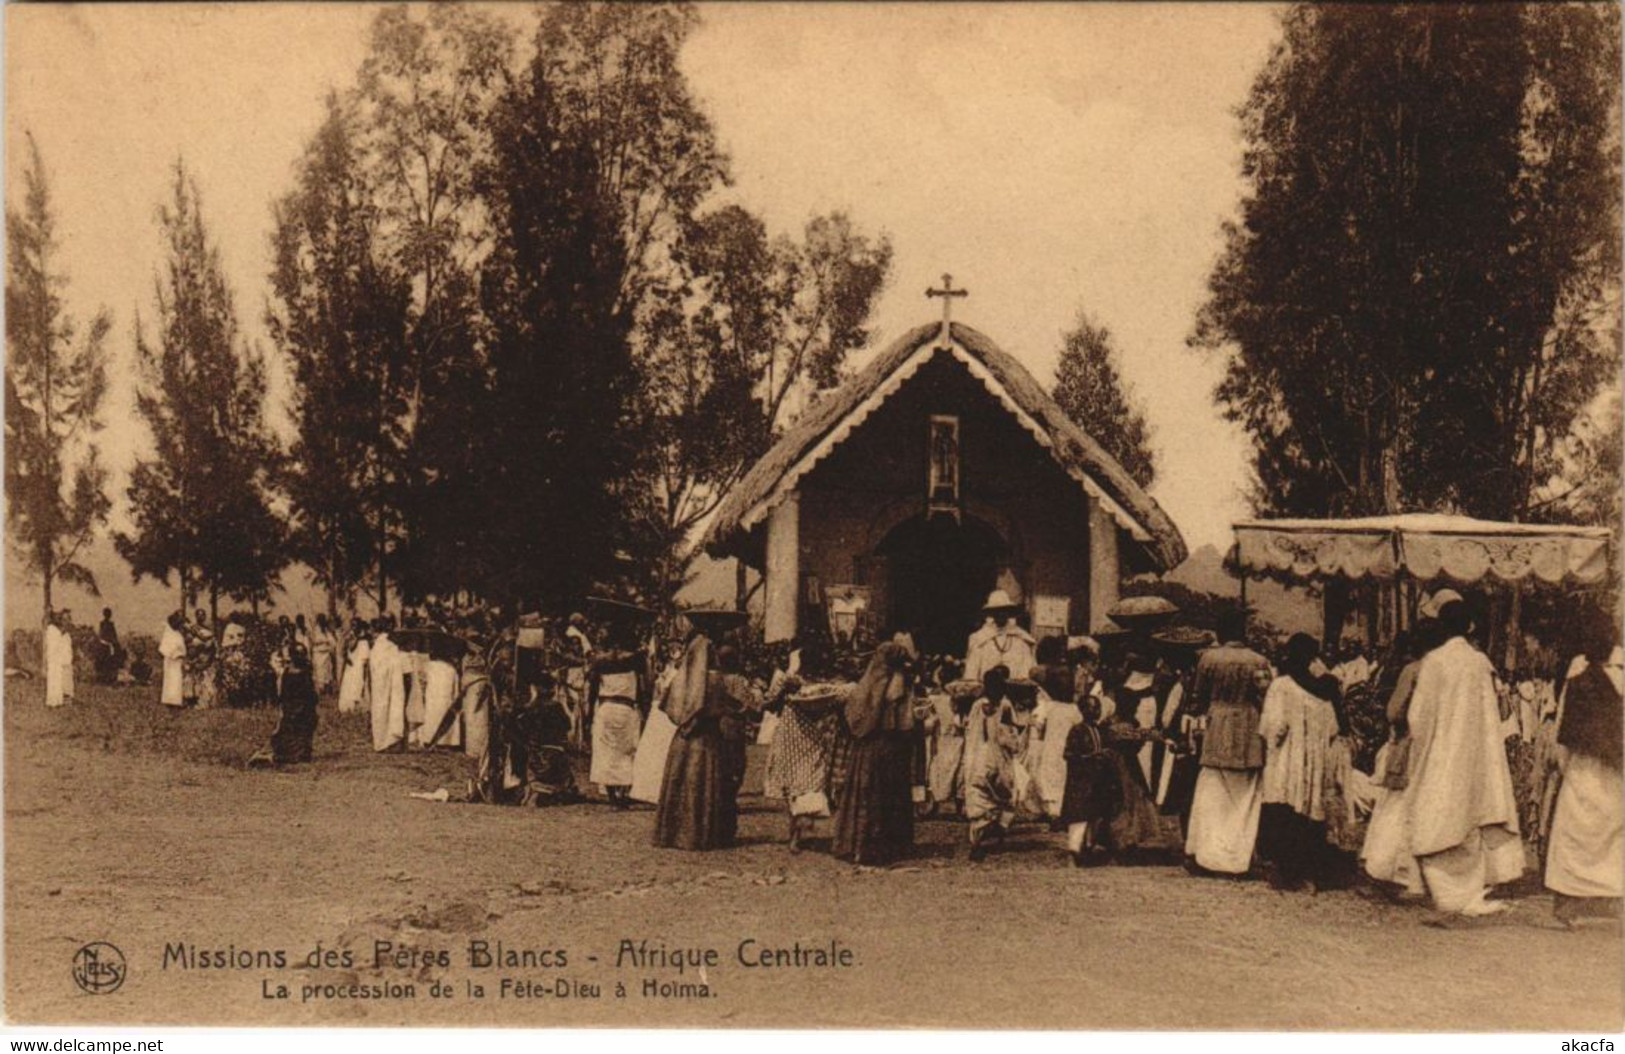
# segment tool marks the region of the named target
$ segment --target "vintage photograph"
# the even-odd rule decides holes
[[[1625,654],[1621,648],[1621,9],[1619,3],[12,4],[5,6],[4,1017],[6,1026],[198,1026],[1618,1033],[1625,1025]]]

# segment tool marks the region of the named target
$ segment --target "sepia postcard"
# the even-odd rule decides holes
[[[1621,596],[1621,23],[1607,4],[8,4],[5,9],[4,1017],[8,1027],[947,1029],[1618,1033],[1625,1025]]]

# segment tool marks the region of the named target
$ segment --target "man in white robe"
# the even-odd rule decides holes
[[[332,690],[337,681],[335,666],[337,640],[325,613],[317,613],[315,625],[309,636],[309,652],[312,662],[313,681],[318,694],[324,695]]]
[[[405,688],[400,651],[390,639],[391,625],[387,619],[380,619],[370,655],[371,724],[374,749],[380,752],[399,748],[405,740]]]
[[[968,638],[963,679],[981,682],[987,671],[996,666],[1005,666],[1010,678],[1026,679],[1036,664],[1036,644],[1031,635],[1017,624],[1014,617],[1020,608],[1003,589],[996,589],[990,595],[983,609],[986,619],[985,624]]]
[[[48,707],[60,707],[70,701],[73,695],[72,674],[72,643],[63,626],[64,620],[61,614],[52,611],[45,626],[43,638],[43,656],[45,679],[45,702]]]
[[[574,612],[569,618],[563,636],[572,660],[564,671],[561,685],[563,702],[572,719],[571,743],[579,744],[588,739],[592,715],[587,698],[587,680],[593,649],[585,616]]]
[[[1310,634],[1295,634],[1286,646],[1281,675],[1274,680],[1265,695],[1257,731],[1265,746],[1265,762],[1260,778],[1261,807],[1257,850],[1270,867],[1269,881],[1276,889],[1292,889],[1307,884],[1313,889],[1326,874],[1327,787],[1331,745],[1338,735],[1338,719],[1331,699],[1337,692],[1335,677],[1316,672],[1318,643]]]
[[[459,697],[460,669],[462,654],[467,649],[457,638],[445,633],[436,633],[425,642],[426,653],[422,664],[424,685],[423,695],[424,711],[422,723],[417,730],[417,740],[423,747],[442,746],[461,748],[463,744],[462,720],[454,716],[448,723],[448,717]]]
[[[366,704],[370,711],[369,694],[367,687],[371,642],[360,622],[356,619],[353,639],[340,684],[338,706],[339,712],[351,712]]]
[[[164,705],[177,708],[184,706],[184,665],[186,653],[185,639],[181,629],[182,617],[178,612],[170,615],[160,641],[158,651],[163,660],[163,675],[160,702]]]
[[[578,613],[570,615],[565,633],[566,639],[570,642],[579,658],[586,660],[591,658],[593,654],[593,644],[586,631],[586,621],[583,615]]]
[[[1470,916],[1493,914],[1508,909],[1508,902],[1487,900],[1491,887],[1517,879],[1525,868],[1516,801],[1500,729],[1501,723],[1492,665],[1466,638],[1473,625],[1464,601],[1450,598],[1440,607],[1437,617],[1444,643],[1426,655],[1420,665],[1408,717],[1412,737],[1411,776],[1405,791],[1412,854],[1417,858],[1428,892],[1439,911]]]

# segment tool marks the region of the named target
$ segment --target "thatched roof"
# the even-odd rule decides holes
[[[962,323],[952,324],[952,352],[1050,452],[1056,463],[1103,505],[1163,571],[1183,561],[1188,552],[1180,532],[1163,510],[1091,436],[1069,419],[1031,374],[987,337]],[[755,465],[721,503],[706,536],[705,548],[715,555],[729,555],[810,468],[846,437],[935,353],[941,326],[933,324],[912,329],[850,380],[814,404]]]

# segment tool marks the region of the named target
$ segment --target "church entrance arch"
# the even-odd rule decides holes
[[[1010,564],[1010,549],[1005,539],[985,521],[966,515],[959,523],[949,516],[926,517],[922,514],[902,521],[889,531],[874,552],[885,559],[886,624],[892,629],[911,632],[918,647],[926,653],[961,655],[968,635],[982,623],[981,608],[997,581],[1000,568]]]

